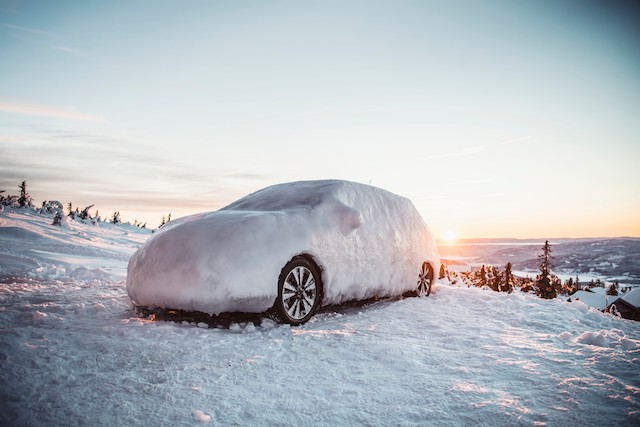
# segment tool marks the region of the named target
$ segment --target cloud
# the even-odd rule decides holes
[[[40,35],[50,37],[55,37],[55,38],[59,37],[59,36],[53,33],[38,29],[29,28],[11,24],[5,23],[1,23],[0,25],[6,28],[19,31],[22,32],[26,32],[32,34]]]
[[[477,147],[472,147],[461,151],[448,153],[438,154],[423,156],[416,158],[420,160],[444,158],[466,156],[474,154],[481,152],[485,148],[482,146],[475,146]]]
[[[511,144],[531,139],[531,136],[524,136],[522,137],[516,138],[511,140],[505,141],[500,144],[504,145]]]
[[[77,199],[82,195],[88,195],[98,203],[115,202],[120,198],[122,203],[146,209],[153,207],[194,205],[200,207],[211,206],[211,201],[221,201],[226,204],[238,195],[238,189],[254,190],[257,183],[265,180],[268,176],[253,172],[254,166],[223,171],[196,167],[153,152],[126,139],[76,131],[49,125],[18,126],[28,131],[0,134],[0,186],[10,186],[25,179],[35,184],[45,198],[55,197],[69,199]]]
[[[0,23],[0,26],[16,31],[15,35],[19,36],[28,34],[40,36],[50,39],[58,39],[62,38],[58,35],[47,31],[31,28],[5,23]],[[61,51],[66,53],[80,56],[84,54],[82,51],[68,47],[59,45],[54,45],[50,47],[55,50]]]
[[[99,123],[108,123],[105,119],[100,117],[87,114],[80,112],[47,105],[0,100],[0,111],[17,114],[44,117],[58,118],[66,120],[92,122]]]
[[[58,50],[63,52],[75,55],[81,56],[85,53],[81,51],[76,49],[70,48],[63,46],[59,46],[55,45],[57,46],[52,46],[52,49]]]

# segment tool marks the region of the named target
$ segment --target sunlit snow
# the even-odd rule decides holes
[[[638,425],[640,418],[640,324],[604,314],[579,302],[549,301],[518,292],[506,294],[438,282],[431,297],[384,300],[372,304],[323,311],[302,327],[281,326],[266,318],[257,323],[236,323],[225,329],[202,324],[158,322],[136,316],[125,290],[123,273],[129,255],[150,235],[133,227],[103,224],[99,227],[73,223],[70,229],[50,228],[51,218],[6,211],[0,214],[0,264],[4,278],[0,284],[0,378],[0,425],[103,425],[457,425]],[[94,278],[78,278],[73,274],[82,268],[101,271]],[[8,269],[5,259],[17,260]]]

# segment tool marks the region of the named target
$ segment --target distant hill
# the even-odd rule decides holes
[[[624,238],[586,239],[551,239],[553,260],[556,272],[567,274],[601,276],[610,281],[616,280],[621,283],[640,284],[640,238]],[[545,241],[532,239],[523,240],[513,239],[470,239],[451,244],[439,243],[438,247],[443,260],[457,262],[473,266],[483,264],[503,266],[511,262],[515,270],[537,270],[539,262],[537,258]]]

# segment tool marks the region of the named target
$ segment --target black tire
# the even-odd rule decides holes
[[[419,274],[417,283],[418,287],[416,292],[418,297],[424,296],[425,297],[429,296],[431,292],[432,285],[434,281],[434,271],[432,267],[428,262],[424,262],[422,266]]]
[[[323,287],[322,280],[319,268],[309,258],[302,256],[296,256],[283,267],[278,280],[278,296],[276,300],[274,308],[276,313],[282,322],[294,325],[299,325],[308,321],[320,307],[322,301],[323,291]]]

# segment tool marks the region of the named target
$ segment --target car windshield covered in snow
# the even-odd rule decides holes
[[[334,196],[340,187],[341,182],[328,180],[312,182],[305,181],[276,185],[260,190],[242,198],[221,209],[224,211],[236,210],[249,211],[274,211],[301,208],[305,208],[312,209]]]

